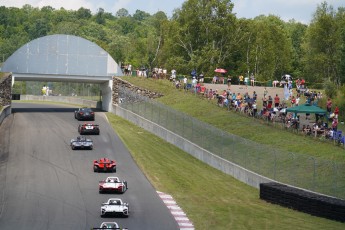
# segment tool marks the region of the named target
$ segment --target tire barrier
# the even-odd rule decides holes
[[[264,200],[270,203],[276,204],[299,211],[310,214],[316,216],[325,218],[341,222],[345,222],[345,200],[342,200],[327,196],[310,192],[300,189],[277,183],[272,182],[268,183],[260,183],[260,199]]]

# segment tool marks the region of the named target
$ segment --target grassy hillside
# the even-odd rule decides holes
[[[163,80],[157,80],[134,77],[124,77],[124,79],[135,85],[165,94],[164,97],[157,99],[161,102],[177,110],[181,111],[207,123],[236,135],[267,145],[274,146],[275,148],[322,158],[338,162],[345,163],[345,149],[335,145],[328,141],[324,141],[307,136],[300,135],[269,126],[255,119],[249,118],[232,111],[228,111],[215,105],[215,103],[205,99],[202,99],[190,93],[175,89],[169,81]]]

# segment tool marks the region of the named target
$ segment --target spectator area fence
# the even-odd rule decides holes
[[[156,101],[135,93],[126,88],[119,88],[120,107],[131,112],[168,130],[226,161],[230,162],[269,179],[293,186],[334,197],[345,199],[345,165],[343,164],[306,155],[285,151],[251,141],[232,134],[219,129],[183,113],[175,110]]]

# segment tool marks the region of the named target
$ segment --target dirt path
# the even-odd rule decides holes
[[[258,102],[259,104],[262,98],[263,98],[264,94],[265,87],[263,86],[254,86],[235,85],[231,85],[229,90],[233,93],[241,93],[243,96],[247,91],[251,98],[255,90],[258,96]],[[280,87],[266,87],[266,88],[268,92],[267,98],[270,95],[273,99],[277,93],[280,98],[282,101],[284,97],[284,88]],[[204,86],[208,89],[217,90],[221,93],[224,90],[228,89],[228,86],[225,84],[215,84],[205,83]]]

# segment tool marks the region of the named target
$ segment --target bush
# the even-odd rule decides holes
[[[324,84],[325,93],[328,97],[333,98],[335,98],[337,95],[337,87],[334,83],[330,81],[326,81]]]

